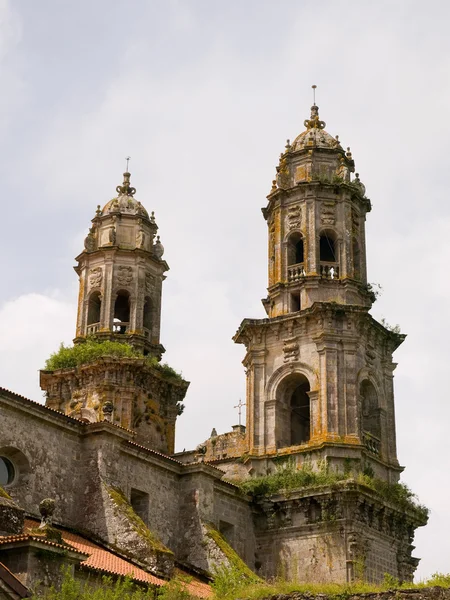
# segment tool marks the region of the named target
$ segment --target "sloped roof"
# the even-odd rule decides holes
[[[26,598],[31,596],[30,592],[8,568],[0,562],[0,579],[7,587],[9,589],[20,598]]]
[[[61,532],[63,540],[78,551],[89,555],[87,559],[81,563],[80,567],[101,573],[110,574],[122,577],[129,576],[136,581],[156,586],[162,586],[167,584],[167,581],[151,574],[97,543],[91,541],[77,533],[58,528]],[[197,579],[193,579],[189,576],[190,581],[187,585],[188,590],[191,594],[201,598],[208,598],[211,594],[211,589],[209,585]],[[30,519],[25,519],[25,530],[35,529],[39,522]],[[180,575],[188,575],[179,570],[177,570]],[[13,536],[16,538],[23,536]]]

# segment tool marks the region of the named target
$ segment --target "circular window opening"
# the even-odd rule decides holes
[[[5,486],[12,483],[14,479],[15,475],[15,470],[13,465],[10,460],[4,457],[0,457],[0,486]]]

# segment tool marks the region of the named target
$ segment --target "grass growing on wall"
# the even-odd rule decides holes
[[[377,493],[384,499],[395,504],[402,510],[414,510],[419,517],[424,519],[428,518],[429,510],[423,505],[419,504],[416,495],[403,483],[397,483],[391,484],[362,473],[352,476],[348,474],[332,471],[325,466],[315,471],[310,465],[304,465],[301,469],[289,462],[286,466],[280,467],[273,473],[263,476],[248,479],[237,484],[244,493],[251,495],[258,499],[283,491],[306,490],[321,486],[331,486],[337,490],[345,488],[346,484],[356,483],[366,487]]]
[[[321,600],[346,600],[355,595],[381,593],[393,590],[396,600],[402,597],[395,590],[422,589],[438,586],[445,588],[450,588],[450,574],[436,573],[428,580],[415,584],[409,583],[401,584],[391,576],[385,576],[385,582],[379,585],[363,582],[337,584],[329,583],[308,583],[290,582],[280,579],[268,583],[261,581],[257,583],[250,581],[244,581],[236,585],[236,575],[231,568],[220,573],[220,590],[213,584],[215,591],[214,600],[270,600],[275,597],[283,598],[289,600],[288,594],[295,594],[295,600],[299,599],[298,595],[305,594],[305,599],[311,599],[315,596],[319,596]]]
[[[0,486],[0,498],[5,498],[9,500],[11,500],[12,499],[10,495]]]
[[[53,588],[32,596],[31,600],[155,600],[195,600],[194,596],[190,595],[185,588],[185,582],[175,579],[158,588],[137,586],[129,577],[117,579],[105,576],[98,580],[87,582],[74,579],[67,570],[64,575],[60,591]]]
[[[139,359],[143,360],[146,365],[154,368],[163,374],[164,376],[178,380],[182,380],[182,376],[166,363],[160,364],[156,358],[152,356],[145,356],[128,344],[124,342],[110,341],[100,341],[95,338],[87,338],[86,341],[72,346],[65,346],[62,342],[60,348],[47,359],[45,366],[45,371],[54,371],[59,369],[74,368],[81,365],[86,364],[101,358],[124,358]]]

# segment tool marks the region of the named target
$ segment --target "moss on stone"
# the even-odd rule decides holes
[[[0,498],[5,498],[9,500],[12,500],[11,496],[0,486]]]
[[[230,568],[239,573],[248,580],[256,583],[262,581],[246,564],[229,544],[220,532],[210,523],[205,523],[206,533],[207,537],[214,541],[214,542],[229,562]]]
[[[105,484],[105,487],[112,501],[120,514],[125,517],[132,527],[135,532],[150,546],[157,552],[173,556],[172,551],[168,549],[146,525],[142,519],[137,514],[125,496],[122,490]]]
[[[88,338],[82,343],[76,344],[72,346],[66,346],[62,343],[57,351],[50,355],[45,364],[45,371],[52,372],[59,369],[74,368],[92,362],[101,358],[130,359],[139,359],[143,361],[145,366],[153,368],[165,378],[178,382],[183,382],[182,376],[166,363],[161,364],[156,357],[150,356],[145,356],[126,342],[120,342],[107,340],[101,341],[94,338]]]

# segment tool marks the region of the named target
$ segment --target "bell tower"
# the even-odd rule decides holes
[[[125,171],[123,184],[116,187],[117,195],[102,207],[98,206],[75,269],[79,277],[79,297],[75,344],[80,346],[92,340],[97,342],[95,360],[91,358],[71,366],[50,371],[42,370],[40,374],[40,386],[46,393],[46,406],[88,422],[107,421],[134,431],[138,443],[166,454],[174,453],[175,422],[183,407],[181,403],[190,384],[168,366],[159,364],[164,348],[160,342],[161,303],[162,283],[169,268],[163,257],[164,250],[158,235],[154,212],[150,214],[134,196],[137,191],[130,185],[130,173]],[[123,353],[123,342],[132,347],[132,352]],[[108,341],[122,343],[120,350],[113,344],[100,344]]]
[[[355,167],[351,151],[342,147],[338,137],[328,134],[314,102],[310,118],[304,121],[305,130],[284,148],[263,214],[268,226],[268,295],[263,301],[267,319],[244,319],[233,339],[245,345],[247,425],[246,430],[247,449],[240,461],[240,475],[263,476],[286,466],[295,470],[326,470],[326,475],[340,477],[341,485],[326,483],[275,492],[255,501],[257,551],[263,575],[273,577],[281,571],[289,579],[304,581],[349,581],[359,578],[381,583],[386,572],[403,581],[411,581],[419,559],[412,557],[414,529],[427,521],[425,509],[387,497],[373,490],[403,490],[396,485],[403,469],[397,460],[393,375],[396,366],[391,355],[406,337],[376,321],[369,313],[375,296],[367,280],[365,241],[365,220],[372,207]]]
[[[126,341],[146,355],[151,354],[160,359],[164,349],[160,342],[161,297],[164,274],[169,267],[162,258],[164,250],[158,236],[155,243],[155,236],[158,229],[153,212],[149,214],[139,201],[134,198],[136,191],[130,184],[130,173],[125,172],[123,184],[116,187],[117,195],[101,209],[99,205],[84,243],[84,250],[77,258],[78,264],[75,268],[80,281],[76,338],[74,342],[82,342],[88,335],[94,335],[99,339]]]
[[[365,221],[371,205],[358,174],[353,175],[355,167],[350,149],[344,150],[337,136],[333,137],[326,131],[317,106],[312,105],[310,118],[304,121],[305,130],[282,152],[266,206],[262,211],[268,226],[268,297],[262,301],[269,319],[243,321],[234,339],[248,348],[244,363],[247,369],[247,424],[249,452],[254,458],[256,471],[265,469],[268,460],[281,454],[295,456],[299,466],[305,460],[326,461],[340,470],[350,459],[373,471],[381,478],[391,482],[397,481],[401,470],[396,455],[392,352],[403,342],[405,336],[387,329],[370,316],[369,310],[375,297],[366,276]]]

